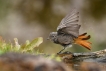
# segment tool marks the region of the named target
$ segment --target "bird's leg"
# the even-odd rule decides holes
[[[58,54],[60,54],[64,49],[65,51],[65,47],[57,53]]]

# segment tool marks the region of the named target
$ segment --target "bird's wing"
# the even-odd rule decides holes
[[[64,17],[57,28],[57,30],[58,34],[63,33],[70,34],[74,36],[78,37],[79,33],[79,31],[80,25],[78,25],[79,17],[79,12],[75,9],[73,9],[69,14]]]

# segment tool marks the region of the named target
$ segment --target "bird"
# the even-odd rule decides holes
[[[53,42],[57,44],[59,44],[63,46],[63,47],[64,48],[57,53],[60,53],[68,47],[72,47],[73,44],[77,44],[82,46],[88,49],[89,50],[91,50],[91,45],[92,43],[87,40],[91,38],[91,37],[89,34],[87,37],[87,33],[84,33],[79,35],[79,30],[81,26],[80,24],[79,26],[79,11],[75,8],[71,10],[70,13],[65,16],[61,21],[57,28],[57,31],[55,32],[51,32],[48,37],[47,39],[52,41]]]

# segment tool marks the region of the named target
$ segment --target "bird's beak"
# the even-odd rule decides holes
[[[49,37],[46,39],[49,40]]]

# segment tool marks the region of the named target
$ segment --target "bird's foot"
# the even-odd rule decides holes
[[[63,52],[58,52],[57,55],[62,54],[71,54],[73,52],[67,51]]]
[[[62,54],[62,52],[58,52],[57,55]]]

